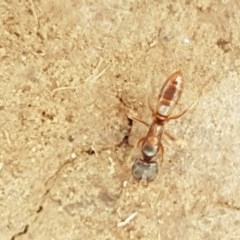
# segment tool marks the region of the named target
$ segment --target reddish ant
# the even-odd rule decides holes
[[[146,136],[138,141],[138,145],[142,142],[141,150],[142,154],[142,158],[137,158],[134,163],[132,167],[132,173],[135,179],[140,180],[147,181],[152,181],[156,176],[158,172],[158,165],[155,159],[161,150],[163,160],[164,150],[163,146],[161,142],[162,135],[164,131],[164,124],[172,119],[176,119],[182,116],[188,109],[192,107],[195,103],[185,110],[179,114],[175,116],[171,116],[171,115],[181,96],[183,89],[183,80],[181,71],[177,71],[170,75],[164,83],[159,93],[158,98],[157,106],[154,111],[150,105],[151,112],[152,110],[153,119]],[[147,123],[138,119],[132,118],[147,125]]]

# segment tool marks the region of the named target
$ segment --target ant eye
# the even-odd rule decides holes
[[[150,162],[147,163],[140,159],[136,159],[132,167],[132,173],[134,178],[139,181],[142,180],[147,182],[152,181],[155,179],[158,173],[158,166],[157,162],[154,161]]]

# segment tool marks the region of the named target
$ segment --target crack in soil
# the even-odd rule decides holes
[[[32,223],[36,222],[38,220],[39,216],[40,213],[43,212],[44,208],[43,206],[48,197],[49,193],[57,179],[60,173],[65,167],[66,165],[74,163],[77,159],[78,158],[73,158],[75,159],[69,159],[67,160],[62,164],[58,167],[54,174],[53,174],[48,178],[44,184],[46,187],[46,189],[42,196],[39,204],[38,205],[36,212],[37,214],[32,221]],[[130,146],[129,141],[129,135],[130,135],[133,123],[133,119],[127,118],[128,124],[127,134],[124,135],[120,143],[117,144],[111,147],[102,147],[99,152],[105,151],[114,148],[119,148],[125,145]],[[23,230],[20,231],[14,234],[11,238],[11,240],[15,240],[19,237],[28,233],[31,224],[26,224]],[[88,150],[83,150],[79,152],[81,153],[85,153],[89,155],[92,155],[96,153],[95,150],[90,147]]]
[[[24,229],[21,231],[15,234],[11,237],[11,240],[14,240],[20,236],[21,236],[27,233],[29,228],[29,227],[28,223],[27,225],[25,225]]]

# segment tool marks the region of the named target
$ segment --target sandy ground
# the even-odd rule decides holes
[[[0,67],[0,125],[0,214],[0,240],[53,239],[61,240],[100,239],[191,240],[240,239],[240,194],[239,185],[240,159],[239,155],[240,143],[240,86],[239,82],[240,68],[240,5],[238,0],[212,1],[208,0],[182,1],[87,1],[76,0],[53,1],[1,1],[0,6]],[[140,153],[140,148],[133,148],[137,140],[146,134],[147,127],[130,119],[132,115],[150,123],[151,113],[147,104],[148,97],[154,106],[159,88],[168,75],[178,69],[182,70],[185,81],[184,93],[175,111],[176,115],[191,104],[202,90],[202,94],[196,107],[177,120],[168,123],[165,128],[176,140],[164,138],[165,160],[156,179],[147,186],[135,182],[131,175],[132,157]]]

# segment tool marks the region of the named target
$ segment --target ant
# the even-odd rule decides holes
[[[132,172],[133,176],[137,181],[142,180],[148,182],[154,180],[158,172],[158,165],[155,159],[161,150],[162,160],[163,162],[164,149],[161,141],[165,123],[170,120],[179,118],[183,115],[191,108],[195,105],[195,102],[188,108],[183,111],[178,115],[172,116],[171,115],[179,100],[181,96],[183,89],[183,79],[181,71],[176,71],[167,78],[162,87],[159,93],[158,98],[157,106],[155,111],[151,106],[149,102],[148,103],[150,108],[152,112],[152,122],[150,126],[143,121],[133,117],[133,120],[136,120],[148,126],[149,128],[147,135],[139,140],[137,145],[142,144],[141,148],[142,158],[136,158],[132,167]]]

